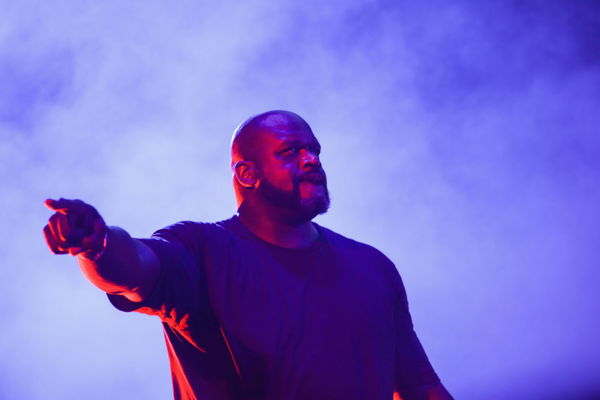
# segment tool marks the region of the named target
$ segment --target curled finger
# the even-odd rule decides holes
[[[50,225],[49,224],[44,227],[43,231],[46,242],[52,253],[57,254],[66,254],[67,252],[59,246],[58,242],[50,227]]]
[[[63,242],[68,242],[71,230],[69,221],[68,216],[63,214],[56,213],[50,218],[53,219],[53,217],[55,222],[54,226],[59,239]]]

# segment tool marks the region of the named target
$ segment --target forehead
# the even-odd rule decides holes
[[[232,141],[232,161],[243,159],[251,160],[263,157],[268,154],[272,154],[288,144],[301,145],[305,147],[312,147],[319,151],[320,145],[307,122],[298,115],[294,113],[285,111],[271,111],[251,118],[242,124],[234,134]]]
[[[318,145],[318,141],[310,129],[292,129],[286,128],[284,129],[271,129],[262,131],[259,140],[263,142],[264,145],[279,146],[277,145],[291,144]]]
[[[273,115],[263,121],[262,122],[255,138],[258,141],[264,146],[277,146],[286,143],[294,143],[310,145],[318,145],[318,141],[314,135],[309,125],[303,119],[290,118],[287,116]]]

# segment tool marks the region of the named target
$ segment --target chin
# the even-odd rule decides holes
[[[306,220],[311,220],[317,216],[326,213],[330,206],[330,202],[328,196],[321,196],[303,200],[301,203],[301,207]]]
[[[268,181],[264,181],[260,188],[259,194],[265,202],[278,209],[281,214],[290,223],[294,224],[303,223],[311,220],[318,215],[323,214],[328,210],[330,202],[329,194],[325,185],[324,190],[320,191],[306,193],[302,194],[298,185],[294,186],[294,190],[283,190],[272,185]]]

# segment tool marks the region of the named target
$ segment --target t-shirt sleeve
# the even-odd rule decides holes
[[[202,261],[199,243],[201,239],[200,224],[189,222],[181,222],[155,232],[150,239],[141,239],[158,257],[160,264],[160,271],[157,281],[148,298],[141,302],[133,302],[120,295],[108,295],[110,301],[118,309],[124,311],[134,311],[159,316],[163,322],[167,322],[172,326],[184,324],[189,316],[195,314],[202,314],[202,310],[207,308],[207,303]]]
[[[396,367],[395,376],[395,381],[396,389],[400,395],[408,398],[412,398],[412,393],[419,387],[440,382],[439,378],[432,367],[420,342],[414,330],[412,320],[409,311],[408,303],[405,289],[399,274],[397,277],[397,295],[396,312],[397,330],[395,352],[395,363]]]

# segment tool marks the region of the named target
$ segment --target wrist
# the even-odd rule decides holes
[[[109,229],[106,227],[103,237],[98,246],[92,249],[87,250],[81,254],[82,257],[87,259],[91,261],[98,261],[104,254],[107,248],[108,236]]]

